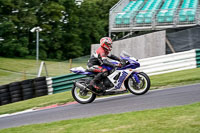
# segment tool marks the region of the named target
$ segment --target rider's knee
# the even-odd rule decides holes
[[[104,71],[102,74],[103,77],[107,77],[108,75],[108,71]]]

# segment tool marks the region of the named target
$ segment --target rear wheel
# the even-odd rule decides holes
[[[74,84],[74,87],[72,89],[72,95],[74,99],[78,102],[82,104],[85,104],[90,103],[94,101],[96,97],[96,94],[94,94],[91,92],[85,89],[82,89],[78,87]],[[80,82],[78,83],[84,84],[84,82]]]
[[[150,87],[150,80],[147,74],[146,74],[142,72],[137,74],[138,79],[140,82],[141,83],[137,83],[134,77],[134,76],[131,75],[127,80],[126,82],[126,86],[127,88],[132,94],[139,95],[145,94],[149,89]]]

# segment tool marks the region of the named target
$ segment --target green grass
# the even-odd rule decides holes
[[[151,89],[157,89],[162,88],[173,87],[183,85],[196,83],[200,83],[200,78],[199,74],[200,72],[200,68],[196,68],[196,69],[187,70],[176,72],[159,75],[152,76],[150,77],[151,81]],[[0,114],[12,113],[25,110],[28,109],[34,108],[51,105],[52,104],[61,104],[73,101],[70,90],[69,92],[65,92],[52,95],[45,96],[28,100],[10,104],[2,106],[0,106]]]
[[[174,107],[166,108],[151,110],[140,111],[136,112],[132,112],[120,114],[112,114],[82,119],[67,120],[49,123],[41,124],[37,124],[6,129],[0,130],[1,133],[31,133],[199,133],[200,129],[200,103],[194,103],[196,104]]]
[[[178,86],[185,85],[189,84],[200,83],[200,68],[194,68],[196,69],[192,69],[180,71],[168,73],[159,75],[155,75],[150,77],[151,81],[151,89],[155,89],[162,88]]]
[[[22,81],[22,80],[35,78],[37,74],[37,71],[41,62],[40,60],[38,64],[37,64],[36,60],[24,59],[6,58],[0,57],[0,85],[6,84],[17,81]],[[59,61],[45,61],[45,63],[47,67],[48,75],[51,77],[62,75],[70,73],[70,67],[74,67],[81,66],[86,67],[86,65],[88,57],[84,57],[79,59],[80,58],[74,59],[72,61],[72,65],[69,64],[69,61],[57,62]],[[46,76],[45,70],[43,67],[42,76]],[[77,63],[77,60],[79,60],[79,63]]]
[[[40,107],[42,107],[54,104],[63,104],[65,103],[74,101],[74,100],[71,95],[71,92],[65,92],[61,93],[50,95],[39,97],[28,100],[18,102],[5,105],[1,106],[0,107],[0,114],[4,114],[17,112],[22,111],[28,109],[32,109]]]

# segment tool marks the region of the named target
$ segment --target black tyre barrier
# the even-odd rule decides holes
[[[48,94],[48,90],[46,89],[37,89],[39,90],[35,90],[35,95],[36,97],[43,96]]]
[[[28,91],[24,93],[23,92],[23,96],[33,95],[32,96],[34,95],[33,91],[31,92],[32,91]]]
[[[3,100],[5,101],[1,101],[1,105],[5,105],[11,103],[11,101],[9,100]]]
[[[1,96],[2,97],[9,97],[10,95],[10,93],[8,92],[4,92],[6,93],[1,93],[0,97]]]
[[[35,78],[34,81],[37,82],[42,81],[46,81],[46,77],[37,77],[39,78]]]
[[[42,89],[40,90],[35,90],[35,94],[39,94],[44,93],[42,94],[47,94],[49,92],[46,90]]]
[[[10,96],[5,96],[7,97],[1,97],[1,101],[8,100],[10,100]]]
[[[27,96],[23,96],[23,100],[25,100],[33,98],[35,98],[31,95],[25,95]]]
[[[9,92],[8,88],[2,88],[0,91],[0,95],[2,93]]]
[[[36,94],[36,97],[44,96],[48,94],[45,93],[39,93],[41,94]]]
[[[32,84],[33,83],[33,79],[27,79],[29,80],[25,80],[21,82],[21,85]]]
[[[11,101],[12,103],[17,102],[22,100],[22,97],[15,97],[17,98],[12,98]]]
[[[22,89],[20,85],[16,86],[13,86],[9,87],[9,91],[12,92],[12,91],[21,90]]]
[[[35,87],[35,90],[47,90],[48,89],[47,85],[42,85],[44,86],[39,86]]]
[[[38,86],[42,86],[47,85],[46,81],[47,80],[43,81],[34,82],[34,86],[37,87]]]
[[[22,91],[20,90],[14,90],[16,91],[12,91],[11,90],[10,95],[21,94],[22,94]]]
[[[15,95],[11,95],[11,100],[13,98],[22,97],[22,94],[13,94]]]
[[[27,92],[33,92],[33,88],[25,88],[27,89],[22,89],[22,94],[26,93]]]
[[[2,85],[1,84],[0,89],[4,88],[8,88],[9,86],[7,83],[6,85]]]
[[[1,93],[0,96],[0,100],[2,105],[5,105],[7,102],[6,101],[10,101],[10,96],[9,92],[5,92],[7,93]],[[9,102],[9,103],[10,103],[11,102]]]
[[[0,105],[4,105],[9,103],[16,102],[23,100],[31,99],[32,98],[47,95],[48,93],[48,89],[46,81],[46,77],[37,77],[39,78],[25,80],[20,82],[15,82],[5,85],[0,86]]]
[[[24,84],[20,86],[23,88],[21,89],[31,88],[34,86],[31,84]]]
[[[10,83],[9,86],[9,87],[16,86],[20,86],[22,84],[19,82],[12,82],[14,83]]]
[[[9,85],[3,85],[1,86],[0,87],[0,94],[3,93],[10,91],[9,90]]]

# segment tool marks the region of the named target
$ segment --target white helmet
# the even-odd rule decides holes
[[[101,37],[100,43],[101,47],[105,48],[106,50],[111,51],[112,49],[112,39],[108,37],[103,37],[102,39]]]

